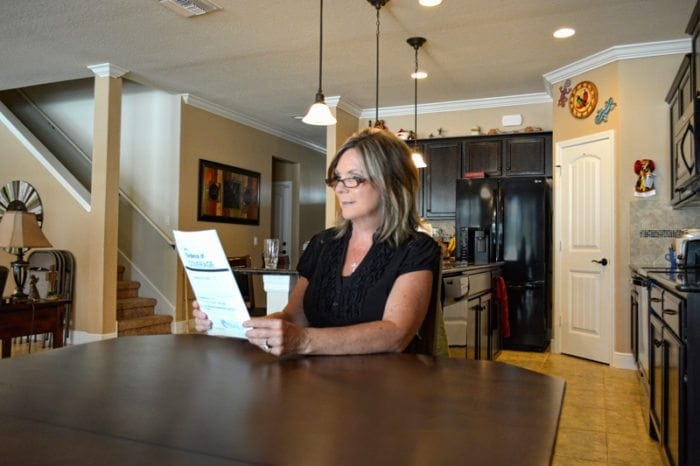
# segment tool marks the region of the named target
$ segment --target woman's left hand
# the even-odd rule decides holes
[[[258,346],[266,352],[279,356],[298,354],[303,353],[307,338],[307,333],[306,329],[281,318],[253,318],[243,323],[243,326],[251,329],[246,332],[246,336],[250,342]]]

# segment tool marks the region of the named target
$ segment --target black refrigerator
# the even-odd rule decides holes
[[[456,209],[457,259],[471,263],[504,262],[502,275],[507,289],[510,336],[503,338],[503,348],[544,352],[551,339],[552,306],[551,267],[551,177],[525,177],[520,178],[500,178],[462,179],[457,181],[456,198]]]

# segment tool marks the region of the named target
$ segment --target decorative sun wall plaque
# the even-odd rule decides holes
[[[594,83],[587,81],[582,81],[573,88],[569,97],[569,110],[573,117],[581,119],[586,118],[595,110],[598,99],[598,90]]]

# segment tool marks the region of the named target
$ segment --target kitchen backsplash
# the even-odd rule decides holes
[[[630,203],[630,263],[643,265],[668,266],[669,262],[664,257],[673,243],[673,240],[681,235],[681,230],[689,228],[700,228],[700,208],[694,208],[672,209],[667,202],[647,200],[641,201],[635,200]]]

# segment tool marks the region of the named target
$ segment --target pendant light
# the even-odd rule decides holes
[[[320,23],[319,70],[319,86],[315,97],[315,101],[312,105],[307,113],[303,118],[302,121],[307,124],[321,126],[326,126],[335,125],[337,121],[326,104],[322,88],[322,77],[323,33],[323,0],[320,0]]]
[[[418,98],[417,96],[418,80],[428,76],[424,73],[419,75],[418,58],[418,50],[426,41],[426,39],[422,37],[412,37],[407,39],[407,43],[413,47],[415,51],[415,68],[412,77],[414,80],[414,136],[412,158],[414,165],[418,168],[425,168],[427,165],[424,160],[422,155],[419,150],[417,140],[418,136],[417,127],[417,108]]]
[[[375,88],[375,127],[380,127],[378,114],[379,110],[379,50],[380,28],[380,9],[390,0],[367,0],[370,4],[374,6],[376,10],[376,65]]]

